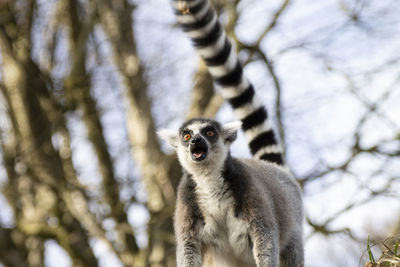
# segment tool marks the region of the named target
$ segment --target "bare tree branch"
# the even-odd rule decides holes
[[[72,67],[68,80],[66,91],[70,91],[71,100],[77,107],[83,111],[82,118],[86,126],[89,140],[91,141],[98,159],[99,165],[98,165],[102,179],[105,196],[105,202],[109,205],[111,212],[111,218],[116,220],[115,230],[118,236],[113,245],[113,249],[122,262],[127,266],[133,266],[135,259],[134,257],[139,251],[132,228],[129,224],[119,192],[119,185],[114,175],[114,167],[103,133],[103,129],[97,109],[96,101],[92,98],[90,89],[90,74],[86,72],[86,43],[94,23],[96,13],[94,12],[87,17],[87,21],[81,20],[78,13],[79,5],[77,1],[70,0],[68,4],[70,12],[71,42],[72,47],[71,52],[73,56]],[[107,241],[101,232],[101,239]]]

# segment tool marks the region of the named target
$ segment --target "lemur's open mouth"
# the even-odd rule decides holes
[[[207,154],[207,150],[208,150],[206,145],[200,144],[199,145],[195,145],[192,147],[191,148],[192,159],[196,161],[200,161],[206,158]]]

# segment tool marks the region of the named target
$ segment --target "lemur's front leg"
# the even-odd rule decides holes
[[[202,259],[201,242],[199,238],[199,225],[202,222],[202,218],[197,209],[193,206],[188,205],[187,201],[181,201],[186,197],[178,196],[176,209],[175,214],[174,226],[177,245],[176,250],[177,267],[201,267],[202,263]],[[185,183],[181,188],[185,188]],[[180,193],[184,192],[182,189]]]
[[[279,233],[274,224],[265,222],[261,219],[254,219],[251,224],[251,232],[250,232],[253,243],[253,254],[257,267],[273,267],[278,266],[279,262]]]
[[[200,267],[202,264],[201,243],[196,237],[189,233],[182,233],[180,237],[177,238],[177,267]]]

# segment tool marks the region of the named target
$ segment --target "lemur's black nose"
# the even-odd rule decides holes
[[[195,136],[191,141],[190,143],[193,144],[200,143],[201,141],[201,137],[197,136]]]

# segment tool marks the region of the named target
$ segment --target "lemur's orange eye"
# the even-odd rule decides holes
[[[183,137],[184,140],[186,141],[190,139],[191,137],[192,136],[188,133],[186,133]]]
[[[206,135],[211,137],[214,136],[215,133],[213,133],[215,132],[210,130],[206,132]]]

